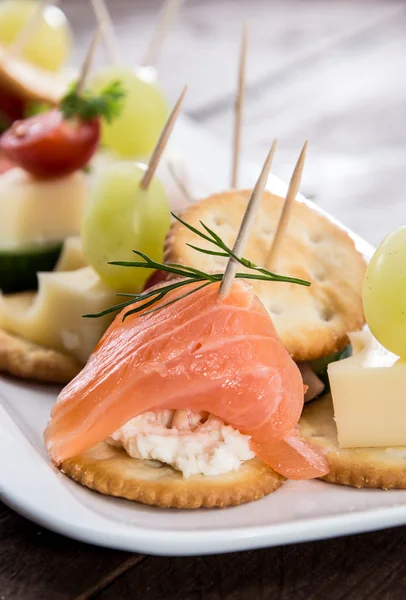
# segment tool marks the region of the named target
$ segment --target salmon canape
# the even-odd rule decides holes
[[[270,150],[248,204],[232,250],[214,231],[202,223],[205,233],[191,227],[195,235],[213,244],[216,250],[194,246],[195,251],[229,257],[224,273],[208,273],[176,263],[159,263],[140,251],[133,252],[143,260],[110,262],[110,266],[151,269],[178,275],[176,280],[164,281],[139,294],[124,294],[126,300],[120,305],[88,317],[98,317],[122,308],[96,347],[84,369],[59,395],[44,434],[46,448],[54,464],[75,480],[102,493],[119,496],[153,505],[182,508],[223,507],[258,499],[278,488],[286,478],[309,479],[324,475],[329,470],[324,455],[300,437],[298,422],[303,409],[305,388],[300,370],[280,340],[269,314],[246,280],[257,279],[309,286],[307,281],[274,273],[241,257],[266,184],[276,147],[276,140]],[[294,190],[303,166],[305,145],[293,174]],[[239,265],[247,268],[249,272],[237,272]]]
[[[135,314],[126,309],[118,315],[94,351],[84,369],[61,393],[53,409],[45,434],[46,448],[54,463],[63,468],[64,462],[87,451],[107,439],[133,419],[147,412],[158,414],[168,409],[203,412],[213,416],[249,438],[249,447],[267,466],[287,478],[304,479],[322,476],[328,470],[323,456],[300,438],[297,424],[303,407],[304,389],[300,371],[280,341],[268,313],[247,284],[237,280],[233,282],[230,294],[223,301],[218,294],[218,282],[197,290],[185,297],[179,297],[182,292],[175,290],[166,297],[165,307],[156,302],[153,313],[146,308]]]

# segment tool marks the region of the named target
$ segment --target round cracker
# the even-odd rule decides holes
[[[52,383],[65,384],[72,380],[79,372],[82,368],[72,357],[57,351],[40,346],[6,332],[0,329],[0,372],[6,372],[20,378]]]
[[[358,488],[406,489],[406,447],[386,448],[340,448],[338,444],[337,433],[331,396],[329,394],[307,405],[304,410],[300,421],[302,437],[324,451],[330,467],[330,472],[322,478],[331,483],[350,486]]]
[[[133,459],[123,449],[111,446],[106,442],[102,442],[80,456],[65,460],[60,466],[61,471],[79,483],[102,494],[120,497],[150,505],[168,508],[194,509],[203,507],[208,508],[222,508],[257,500],[279,488],[286,479],[274,471],[257,458],[252,459],[242,464],[238,471],[211,477],[201,475],[184,478],[181,473],[169,466],[157,461]]]
[[[364,318],[361,291],[366,268],[364,260],[347,233],[304,203],[295,201],[289,224],[277,260],[277,273],[294,276],[310,281],[312,285],[308,287],[279,282],[249,281],[271,315],[282,341],[294,359],[299,361],[313,360],[341,349],[347,344],[346,332],[361,329],[364,323]],[[232,247],[246,207],[251,190],[231,191],[213,195],[186,209],[181,215],[184,220],[202,231],[199,220],[216,232],[228,246]],[[185,264],[207,272],[224,270],[226,259],[203,254],[187,246],[189,244],[213,250],[214,246],[198,237],[177,221],[172,227],[165,242],[165,261]],[[284,199],[265,191],[244,255],[258,265],[265,265]]]

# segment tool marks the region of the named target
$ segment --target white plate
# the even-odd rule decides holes
[[[317,481],[303,482],[289,482],[275,493],[257,502],[223,510],[180,511],[159,509],[99,495],[72,482],[50,465],[42,444],[42,434],[52,405],[58,392],[57,388],[0,378],[0,473],[1,499],[22,515],[50,529],[85,542],[136,552],[165,555],[180,555],[203,554],[242,550],[323,538],[377,529],[406,523],[406,491],[354,490]],[[225,188],[228,180],[229,156],[222,145],[194,125],[184,120],[178,128],[174,143],[191,162],[193,190],[202,194]],[[242,173],[245,185],[252,185],[259,170],[256,166],[245,164]],[[354,234],[358,247],[368,257],[373,249]],[[285,193],[285,185],[273,178],[269,186],[273,191]]]

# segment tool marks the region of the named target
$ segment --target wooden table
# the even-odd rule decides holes
[[[404,72],[406,49],[406,4],[401,0],[187,0],[158,64],[168,97],[174,100],[186,81],[190,87],[185,104],[187,113],[223,138],[230,139],[231,121],[241,21],[248,19],[250,31],[249,69],[243,145],[245,155],[261,163],[272,138],[278,137],[280,141],[274,172],[287,180],[305,137],[311,141],[302,190],[372,243],[378,243],[387,232],[404,222],[406,154],[406,79]],[[330,600],[403,600],[406,596],[406,528],[399,528],[363,535],[245,553],[198,558],[173,559],[148,557],[91,547],[48,532],[0,505],[0,600],[118,599],[251,600],[261,599]],[[156,0],[108,0],[119,30],[126,62],[136,64],[145,49],[160,2]],[[94,21],[86,0],[64,1],[77,35],[76,60],[80,58]]]

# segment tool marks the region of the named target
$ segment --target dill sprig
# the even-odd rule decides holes
[[[128,300],[95,314],[83,315],[89,318],[97,318],[136,304],[133,309],[125,313],[123,320],[133,314],[143,311],[163,299],[173,290],[198,282],[202,282],[202,284],[167,302],[144,312],[143,315],[150,314],[174,303],[213,283],[222,280],[224,273],[206,273],[198,269],[175,263],[158,263],[142,252],[133,250],[134,254],[141,258],[141,261],[115,261],[107,263],[116,266],[142,268],[163,271],[182,278],[175,281],[169,281],[158,288],[144,291],[138,294],[130,294],[118,293],[117,296],[129,298]],[[205,254],[227,258],[234,258],[239,264],[255,273],[236,272],[236,278],[293,283],[299,285],[310,286],[310,282],[292,277],[279,275],[256,265],[247,259],[236,255],[224,242],[219,236],[201,221],[199,221],[205,232],[199,230],[172,213],[173,217],[188,229],[217,248],[217,250],[211,250],[190,244],[186,244],[197,251]]]
[[[103,88],[99,94],[93,94],[89,91],[79,92],[77,84],[73,84],[68,92],[61,101],[59,107],[65,118],[69,119],[74,117],[78,117],[83,120],[89,120],[98,117],[102,117],[109,123],[120,114],[123,104],[123,99],[125,95],[121,82],[117,80],[112,82]]]

